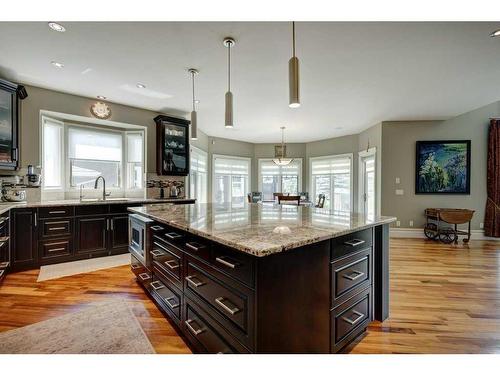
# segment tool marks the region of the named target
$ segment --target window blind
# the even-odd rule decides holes
[[[208,170],[207,165],[207,154],[193,147],[191,151],[191,171],[196,172],[203,173],[207,173]]]
[[[312,175],[322,175],[341,174],[350,173],[351,169],[351,157],[345,157],[333,156],[328,158],[312,159],[311,164],[311,171]]]
[[[214,161],[214,166],[213,166],[215,174],[236,175],[240,175],[247,176],[250,174],[250,161],[245,159],[239,159],[227,157],[216,157]]]

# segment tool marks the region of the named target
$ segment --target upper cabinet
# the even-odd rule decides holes
[[[190,159],[189,161],[189,126],[190,122],[188,120],[167,116],[160,115],[155,118],[157,129],[157,175],[186,176],[189,174]]]
[[[7,170],[14,170],[18,168],[19,159],[18,138],[18,101],[19,101],[17,93],[18,85],[4,80],[0,79],[0,169]]]

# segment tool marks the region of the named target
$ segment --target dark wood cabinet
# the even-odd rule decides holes
[[[0,144],[0,169],[7,170],[14,170],[18,169],[19,159],[18,137],[19,125],[19,106],[18,85],[8,81],[0,79],[0,103],[2,104],[0,107],[0,119],[2,119],[2,141]]]
[[[374,250],[377,227],[371,228],[264,257],[254,257],[218,243],[155,221],[150,227],[152,242],[150,250],[150,264],[142,266],[137,259],[132,267],[137,279],[164,314],[180,332],[196,353],[337,353],[362,334],[373,317],[373,310],[377,311],[376,296],[373,292],[374,272]]]
[[[14,271],[36,268],[43,265],[72,261],[102,256],[126,253],[128,249],[128,220],[127,207],[140,205],[135,203],[130,205],[116,204],[69,206],[57,206],[33,208],[16,208],[11,210],[10,216],[12,224],[11,239],[12,256],[10,262]],[[2,255],[1,245],[2,240],[0,235],[0,267]]]
[[[189,149],[190,151],[189,138],[189,127],[190,121],[183,119],[161,115],[154,118],[157,128],[157,175],[187,176],[189,174],[190,160]]]
[[[11,244],[10,235],[10,220],[9,213],[7,212],[0,215],[0,282],[4,279],[11,266],[11,261],[10,242]]]
[[[108,218],[99,216],[100,217],[84,217],[76,219],[75,246],[75,250],[77,254],[84,253],[89,253],[103,251],[107,251],[107,240],[109,224]]]
[[[12,256],[12,268],[28,268],[34,265],[38,262],[38,226],[37,213],[36,209],[16,209],[11,212],[11,224],[12,222],[11,235],[12,241],[11,245],[14,250]]]
[[[109,238],[109,245],[108,247],[111,253],[120,252],[126,252],[128,247],[128,215],[124,214],[118,216],[114,216],[110,218]]]

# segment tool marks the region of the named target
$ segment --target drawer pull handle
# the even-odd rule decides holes
[[[152,249],[151,254],[156,257],[164,255],[165,254],[161,251],[157,249],[154,250],[153,251]]]
[[[224,256],[220,257],[216,257],[216,262],[217,262],[228,267],[232,269],[236,269],[235,268],[240,265],[237,263],[232,263],[227,260],[228,259],[230,258]]]
[[[152,288],[156,291],[166,287],[163,284],[158,281],[155,281],[151,283]]]
[[[67,212],[64,210],[58,210],[54,211],[49,211],[49,214],[64,214]]]
[[[215,302],[220,306],[226,311],[232,315],[236,315],[235,314],[241,310],[237,307],[231,308],[222,301],[226,299],[223,297],[219,297],[215,299]]]
[[[343,316],[342,319],[348,323],[352,325],[354,325],[358,323],[360,321],[365,317],[365,315],[355,310],[352,310],[352,313],[359,316],[356,319],[352,320],[348,318]]]
[[[50,231],[62,230],[66,230],[66,227],[53,227],[48,229]]]
[[[186,245],[189,249],[191,249],[195,251],[198,251],[204,248],[205,246],[195,242],[187,242]]]
[[[172,309],[178,308],[180,306],[179,303],[173,303],[169,301],[174,301],[177,299],[174,297],[169,297],[164,299],[168,306]]]
[[[56,248],[48,249],[49,254],[50,253],[52,252],[63,251],[67,249],[63,247],[60,247]]]
[[[176,260],[169,260],[164,262],[164,264],[170,268],[172,270],[176,269],[180,267]]]
[[[151,278],[148,273],[142,273],[138,275],[141,280],[143,281],[147,280]]]
[[[201,328],[200,329],[196,329],[190,324],[194,321],[191,319],[189,319],[185,321],[185,323],[189,330],[196,336],[200,334],[205,330]]]
[[[366,242],[363,240],[357,239],[354,239],[344,242],[344,244],[349,246],[354,247],[364,244]]]
[[[140,268],[141,266],[137,264],[131,264],[131,269],[135,270]]]
[[[197,288],[205,284],[206,283],[201,282],[197,282],[192,279],[196,277],[194,276],[186,276],[185,278],[188,282],[189,283],[196,288]]]
[[[171,233],[166,233],[165,236],[170,239],[173,240],[175,240],[182,237],[183,236],[179,234],[174,232],[169,232]]]
[[[344,274],[342,277],[349,280],[354,281],[360,278],[365,275],[365,273],[358,271],[354,271],[350,274]]]
[[[154,231],[160,231],[164,229],[164,228],[158,225],[153,225],[155,226],[151,226],[151,229]]]

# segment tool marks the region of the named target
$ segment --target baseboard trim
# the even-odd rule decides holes
[[[426,238],[423,231],[423,228],[390,228],[390,237],[395,238]],[[471,230],[471,240],[481,240],[500,241],[500,237],[488,237],[484,235],[484,230]]]

